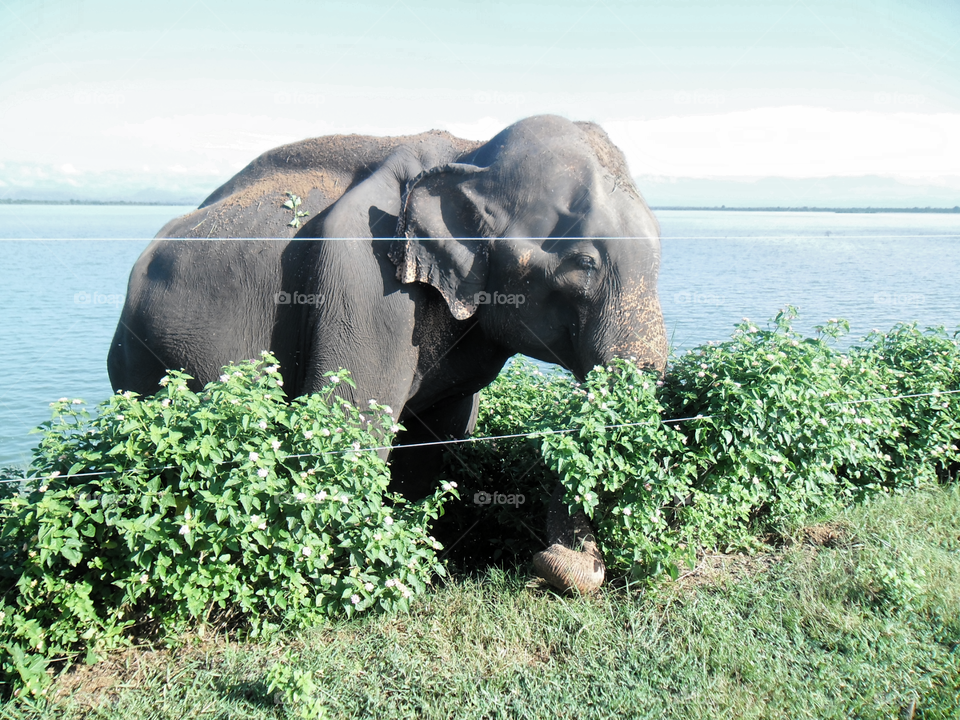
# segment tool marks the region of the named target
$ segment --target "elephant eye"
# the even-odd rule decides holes
[[[586,271],[593,271],[597,269],[597,262],[592,256],[586,255],[579,255],[576,260],[577,266]]]

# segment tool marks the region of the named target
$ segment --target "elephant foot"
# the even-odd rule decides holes
[[[592,548],[584,547],[583,551],[576,551],[559,544],[553,544],[545,550],[536,554],[533,559],[534,566],[538,574],[558,590],[565,591],[574,589],[582,594],[590,593],[598,589],[603,583],[605,572],[603,561],[594,543]]]
[[[564,487],[558,483],[551,500],[547,518],[548,547],[534,556],[533,560],[537,573],[554,587],[562,591],[574,589],[581,593],[589,593],[598,589],[604,580],[605,570],[603,559],[592,532],[589,521],[581,510],[572,513],[564,501]]]

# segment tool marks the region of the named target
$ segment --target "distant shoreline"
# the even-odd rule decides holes
[[[650,208],[654,210],[693,211],[716,211],[755,212],[809,212],[852,213],[920,213],[955,214],[960,214],[960,205],[952,208],[933,208],[929,207],[923,208],[884,208],[862,207],[839,208],[811,207],[730,207],[722,206],[718,207],[696,206],[662,206]]]
[[[738,212],[807,212],[840,213],[865,213],[869,214],[884,213],[960,214],[960,206],[949,208],[918,207],[910,208],[890,208],[858,207],[839,208],[819,207],[769,207],[683,206],[660,206],[651,208],[656,211],[705,211]],[[21,199],[0,199],[1,205],[80,205],[103,206],[194,206],[199,203],[185,201],[181,202],[165,201],[108,201],[86,200],[43,200]]]
[[[156,201],[152,202],[144,201],[108,201],[86,200],[44,200],[22,199],[4,199],[0,198],[0,204],[5,205],[83,205],[106,206],[195,206],[199,203],[190,201],[177,202],[169,201]]]

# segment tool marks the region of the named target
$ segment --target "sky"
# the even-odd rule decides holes
[[[177,199],[197,203],[259,154],[280,144],[331,133],[408,134],[438,127],[471,139],[487,139],[521,117],[544,113],[598,122],[624,152],[639,187],[652,205],[801,205],[960,206],[960,3],[955,0],[587,0],[572,2],[498,2],[478,0],[249,3],[191,0],[139,4],[96,0],[0,0],[0,198]]]

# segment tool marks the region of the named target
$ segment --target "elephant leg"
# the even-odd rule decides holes
[[[441,471],[444,451],[448,448],[443,445],[431,445],[427,447],[404,447],[454,438],[463,438],[472,432],[476,423],[478,404],[478,395],[475,394],[445,402],[420,413],[409,413],[405,410],[400,422],[406,429],[397,435],[397,444],[390,454],[391,470],[391,491],[397,492],[412,500],[420,499],[433,491],[435,479]]]
[[[560,591],[575,589],[581,593],[589,593],[599,588],[603,581],[605,572],[604,562],[587,518],[581,510],[571,514],[564,500],[564,486],[559,482],[551,500],[547,520],[548,548],[536,554],[533,559],[537,573]]]

